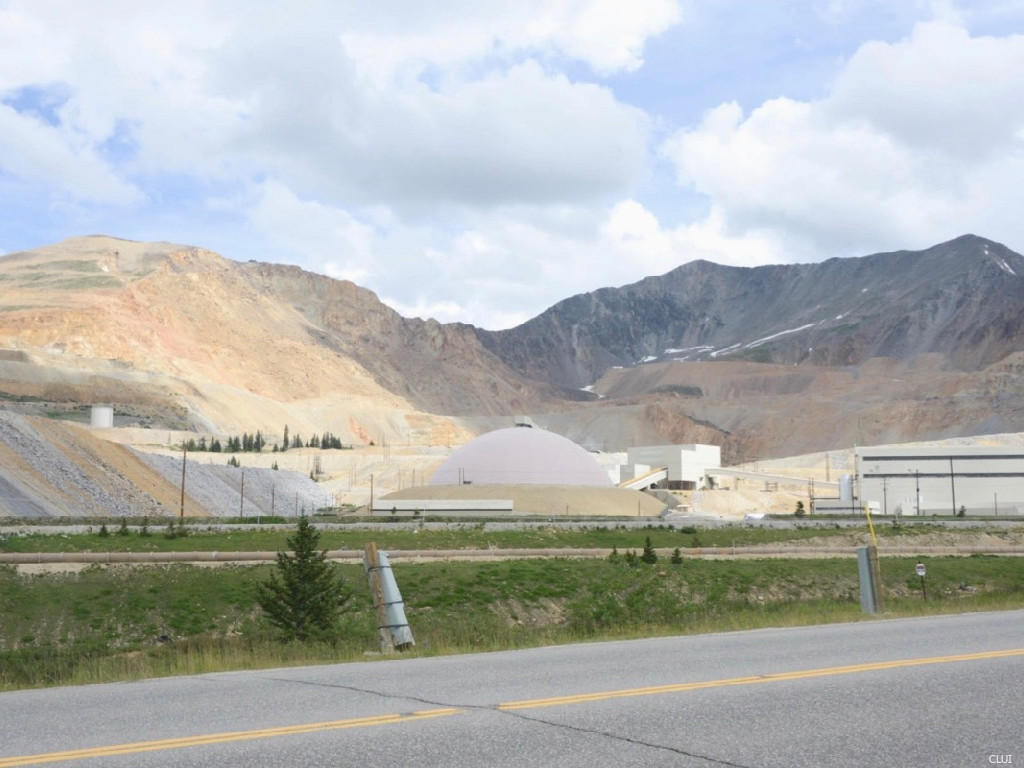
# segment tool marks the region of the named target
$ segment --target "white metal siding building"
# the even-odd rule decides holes
[[[707,480],[707,470],[720,468],[721,450],[719,446],[698,444],[684,445],[641,446],[627,448],[627,476],[635,477],[654,468],[666,467],[668,472],[667,479],[670,489],[696,490],[706,486]]]
[[[882,515],[953,515],[962,508],[969,515],[1018,515],[1024,512],[1024,447],[948,446],[936,447],[889,446],[882,448],[859,447],[855,449],[858,505],[867,504]]]

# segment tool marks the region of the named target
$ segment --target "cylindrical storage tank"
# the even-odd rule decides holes
[[[92,427],[105,428],[111,428],[113,425],[113,408],[110,406],[93,406],[91,410],[91,418],[90,423]]]
[[[846,474],[840,476],[839,481],[840,501],[853,502],[853,480],[852,475]]]

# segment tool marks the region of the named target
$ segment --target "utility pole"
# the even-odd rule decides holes
[[[181,484],[180,511],[179,520],[183,523],[184,512],[185,490],[186,456],[187,458],[187,445],[183,445],[182,474]]]
[[[953,466],[953,457],[951,456],[949,460],[950,468],[951,491],[952,499],[952,513],[954,517],[957,515],[957,511],[955,495],[955,478]]]
[[[916,490],[915,501],[916,514],[919,518],[920,514],[920,497],[919,474],[919,470],[915,468],[915,488]]]

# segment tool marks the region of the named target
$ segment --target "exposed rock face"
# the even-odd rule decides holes
[[[567,387],[580,387],[594,383],[610,368],[655,360],[741,360],[765,363],[839,366],[858,365],[875,356],[908,360],[925,353],[942,353],[958,370],[977,371],[1024,347],[1024,257],[998,244],[970,234],[921,252],[897,252],[811,264],[737,268],[698,261],[621,288],[609,288],[569,298],[519,327],[499,332],[477,331],[483,343],[524,376]]]
[[[389,430],[387,413],[425,414],[498,413],[536,409],[553,387],[524,380],[483,347],[471,327],[403,318],[380,302],[374,294],[351,283],[312,274],[295,267],[230,261],[204,249],[164,244],[144,244],[94,236],[0,258],[0,346],[8,349],[0,375],[0,390],[19,395],[53,396],[93,403],[104,390],[120,402],[163,396],[168,403],[176,397],[189,401],[193,412],[187,424],[204,429],[280,429],[290,415],[273,405],[328,399],[344,404],[344,411],[300,426],[306,431],[328,427],[349,442]],[[32,362],[40,369],[63,372],[47,385],[27,383]]]
[[[481,345],[472,326],[461,324],[443,325],[434,320],[406,319],[380,302],[374,294],[349,282],[329,279],[292,267],[250,262],[240,267],[256,294],[303,313],[310,342],[355,362],[372,374],[378,384],[426,411],[449,414],[472,413],[491,414],[520,412],[538,407],[546,395],[554,394],[553,387],[526,380]]]
[[[287,424],[293,437],[329,430],[347,444],[387,443],[447,449],[486,429],[508,426],[513,414],[531,414],[539,424],[593,450],[620,451],[630,445],[703,442],[721,445],[726,462],[864,445],[1024,431],[1024,258],[991,241],[969,235],[922,252],[900,252],[811,264],[741,269],[696,262],[625,287],[572,297],[516,329],[492,333],[464,325],[402,318],[363,288],[288,266],[230,261],[203,249],[164,243],[138,243],[95,235],[0,258],[0,410],[79,419],[87,403],[115,403],[120,425],[141,427],[177,432],[227,435],[260,430],[272,445]],[[76,441],[77,431],[46,429],[48,419],[34,422],[32,441],[15,432],[0,444],[0,482],[15,464],[28,478],[36,460],[11,446]],[[26,514],[63,514],[69,503],[55,479],[50,502],[25,495]],[[134,506],[174,507],[173,492],[163,489],[137,499]],[[131,494],[115,481],[102,481],[112,496]],[[90,449],[57,447],[66,454],[93,456]],[[86,465],[116,466],[108,457]],[[97,509],[107,497],[91,491]],[[67,462],[48,460],[56,472]]]

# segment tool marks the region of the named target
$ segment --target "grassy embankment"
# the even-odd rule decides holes
[[[377,530],[353,529],[320,531],[320,545],[327,550],[344,549],[362,550],[367,542],[376,542],[381,549],[396,550],[570,548],[641,549],[647,535],[655,548],[682,548],[766,545],[811,538],[846,537],[852,534],[867,536],[867,528],[809,528],[779,529],[736,527],[697,530],[691,526],[678,529],[664,526],[652,526],[642,529],[610,528],[591,528],[576,530],[555,526],[499,531],[485,530],[484,525],[468,523],[442,530],[399,528]],[[210,530],[211,526],[191,523],[188,536],[167,539],[165,526],[150,525],[150,536],[142,537],[133,529],[128,536],[117,535],[117,525],[110,521],[106,538],[98,535],[99,525],[94,525],[91,534],[41,534],[0,536],[0,552],[247,551],[276,551],[285,547],[290,530]],[[876,531],[883,540],[895,535],[914,536],[944,530],[934,525],[905,525],[896,530],[891,526],[877,526]]]
[[[684,547],[683,564],[630,565],[602,560],[512,560],[480,563],[438,562],[394,566],[417,644],[413,654],[439,654],[524,647],[552,643],[861,620],[856,564],[854,560],[713,560],[685,559],[688,536],[706,543],[764,543],[764,534],[800,535],[804,533],[739,529],[688,534],[665,529],[601,532],[536,531],[508,539],[473,528],[452,540],[403,531],[347,532],[338,541],[325,531],[320,545],[359,547],[363,533],[385,548],[533,547],[530,536],[552,537],[568,547],[612,546],[639,551],[647,534],[656,547]],[[336,644],[306,645],[277,643],[254,606],[253,585],[268,576],[273,565],[206,567],[188,566],[90,567],[78,572],[26,574],[0,566],[0,689],[359,659],[376,650],[375,618],[359,565],[339,565],[357,594]],[[881,565],[889,615],[1024,607],[1024,557],[928,557],[928,603],[923,602],[913,566],[917,558],[883,558]],[[199,549],[202,536],[174,539],[109,536],[98,541],[101,548],[119,541]],[[250,540],[238,532],[240,549],[271,549],[284,544]],[[63,540],[67,547],[97,548],[86,535]],[[219,538],[204,542],[227,548]],[[416,544],[403,544],[408,534]]]

